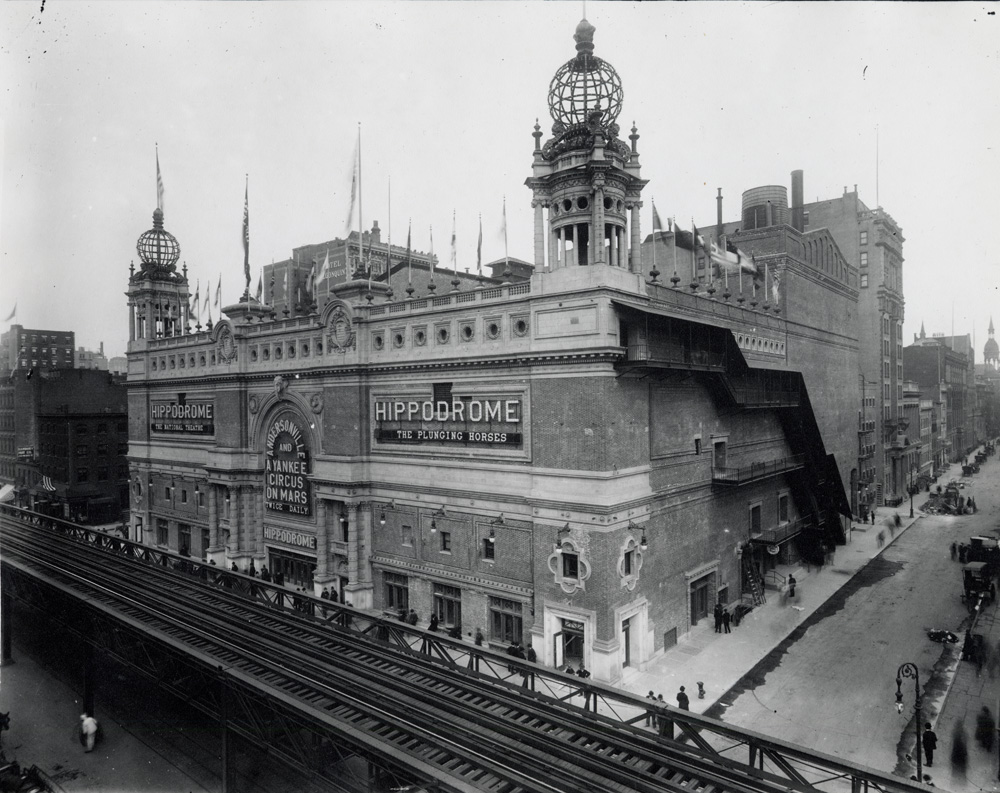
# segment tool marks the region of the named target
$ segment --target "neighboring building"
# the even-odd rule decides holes
[[[113,374],[123,376],[127,374],[127,358],[124,356],[115,356],[110,359],[109,364],[109,371]]]
[[[923,461],[924,450],[922,438],[923,432],[921,421],[921,392],[919,386],[913,381],[904,381],[903,388],[903,398],[901,404],[901,432],[899,441],[902,445],[901,449],[900,462],[907,480],[906,485],[908,493],[911,485],[920,474]]]
[[[12,325],[8,331],[0,336],[0,370],[33,370],[64,368],[74,368],[74,355],[75,333],[71,331],[60,331],[24,328],[20,325]]]
[[[532,639],[541,664],[585,664],[599,680],[618,681],[711,616],[713,604],[759,598],[764,577],[778,562],[820,561],[852,517],[841,470],[856,466],[857,347],[851,312],[858,296],[850,265],[788,257],[779,309],[725,304],[706,290],[675,289],[646,279],[639,215],[643,186],[635,128],[626,143],[619,135],[621,84],[611,65],[593,55],[593,27],[584,21],[576,28],[577,54],[556,73],[549,95],[554,135],[547,142],[536,124],[530,187],[535,214],[532,270],[510,261],[511,283],[498,284],[459,274],[457,289],[429,288],[430,265],[412,268],[415,294],[407,296],[395,261],[390,285],[366,273],[322,287],[316,303],[287,299],[303,266],[289,268],[289,288],[265,292],[271,306],[246,293],[223,310],[226,318],[204,331],[161,320],[181,316],[190,288],[159,210],[138,245],[141,267],[129,276],[129,417],[133,539],[241,567],[267,565],[293,587],[330,588],[356,607],[392,612],[409,607],[469,636],[479,627],[495,647]],[[829,314],[804,311],[810,299],[828,306]]]
[[[87,369],[95,369],[105,371],[109,371],[109,362],[104,353],[104,345],[101,341],[99,351],[93,351],[87,350],[83,347],[79,347],[75,354],[74,368]]]
[[[942,404],[942,422],[945,439],[942,450],[945,462],[960,461],[972,449],[975,442],[969,433],[966,411],[970,392],[975,390],[971,385],[970,365],[967,357],[950,346],[953,341],[952,337],[936,336],[927,337],[922,326],[920,334],[912,344],[904,348],[905,369],[924,395],[939,394]]]
[[[856,186],[853,192],[845,190],[841,197],[802,205],[805,227],[828,229],[844,258],[859,270],[858,337],[863,340],[877,340],[876,344],[864,343],[860,350],[861,371],[866,380],[878,382],[880,408],[875,488],[878,502],[893,505],[900,503],[906,494],[908,470],[901,457],[904,453],[898,442],[902,415],[903,383],[902,328],[904,317],[903,276],[903,237],[901,227],[882,207],[871,209],[859,198]]]
[[[15,372],[0,389],[0,406],[13,408],[12,433],[2,438],[0,464],[5,479],[15,485],[17,502],[42,512],[82,522],[101,523],[118,522],[128,505],[127,428],[126,400],[124,383],[105,372],[80,369],[43,369],[29,378],[23,372]],[[3,415],[3,429],[7,432],[7,415]]]

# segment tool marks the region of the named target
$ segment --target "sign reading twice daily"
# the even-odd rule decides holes
[[[162,433],[177,433],[203,435],[214,435],[214,402],[205,400],[177,401],[159,401],[153,400],[150,407],[151,431]]]
[[[374,406],[375,430],[376,441],[382,443],[417,444],[435,444],[519,448],[522,444],[522,404],[519,398],[453,398],[447,400],[419,399],[376,399]]]
[[[306,516],[311,515],[311,495],[308,477],[309,471],[308,451],[304,434],[296,419],[285,413],[272,422],[266,437],[265,490],[265,502],[267,510]]]

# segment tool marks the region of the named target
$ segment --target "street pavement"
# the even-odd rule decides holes
[[[984,691],[995,715],[1000,681],[991,681],[986,669],[978,679],[973,664],[959,662],[960,646],[934,644],[925,631],[938,628],[962,634],[970,617],[961,599],[961,564],[950,559],[949,545],[979,533],[994,537],[1000,511],[1000,464],[994,456],[968,484],[965,493],[974,492],[980,512],[966,516],[909,516],[909,504],[879,509],[875,526],[857,526],[847,544],[837,549],[834,562],[821,568],[785,568],[782,573],[794,572],[799,584],[794,601],[770,589],[767,603],[751,612],[731,634],[716,634],[711,619],[695,627],[688,636],[640,672],[631,672],[624,686],[642,696],[651,689],[672,704],[680,684],[691,694],[691,709],[744,727],[900,776],[914,776],[914,682],[903,680],[904,713],[895,709],[896,671],[903,662],[913,662],[920,671],[924,721],[930,720],[939,737],[937,761],[926,773],[934,785],[956,791],[997,790],[996,756],[976,746],[971,735]],[[969,763],[964,771],[950,764],[953,723],[963,718],[969,742]],[[990,639],[996,605],[986,607],[976,628],[996,648],[1000,627]],[[891,534],[884,524],[899,512],[903,529]],[[940,482],[959,477],[960,466],[953,466]],[[696,699],[697,681],[705,683],[706,699]],[[886,544],[880,547],[877,536],[884,529]],[[914,501],[919,506],[928,497],[922,493]]]

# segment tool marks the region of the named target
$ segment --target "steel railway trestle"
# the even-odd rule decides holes
[[[924,786],[671,708],[652,715],[662,734],[639,726],[648,719],[647,701],[604,685],[578,682],[550,669],[309,596],[59,520],[4,505],[0,510],[3,545],[3,592],[41,610],[92,645],[135,668],[245,738],[296,767],[347,790],[430,789],[442,791],[641,791],[896,791],[927,790]]]

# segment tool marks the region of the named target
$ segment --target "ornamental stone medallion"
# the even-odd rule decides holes
[[[221,362],[228,364],[232,362],[236,357],[237,352],[235,342],[230,328],[226,325],[220,333],[218,343],[218,354]]]
[[[342,307],[338,307],[331,315],[330,322],[329,343],[335,352],[344,353],[349,349],[353,349],[356,335],[351,318]]]

